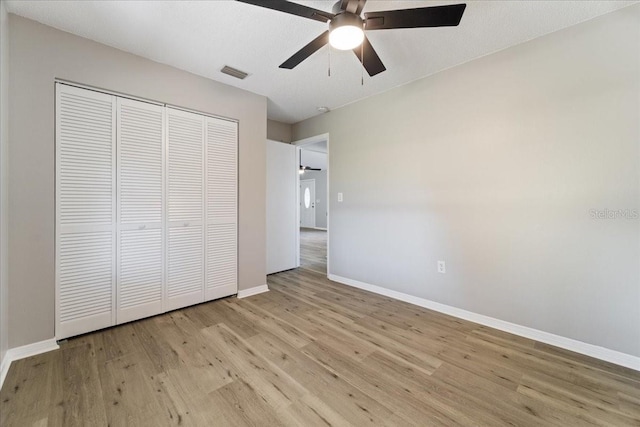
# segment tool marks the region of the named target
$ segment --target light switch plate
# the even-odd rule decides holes
[[[338,198],[338,202],[343,202],[343,193],[339,192],[338,195],[337,200]]]

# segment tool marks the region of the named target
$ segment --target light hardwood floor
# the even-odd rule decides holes
[[[490,426],[640,425],[640,373],[335,283],[306,267],[268,277],[271,291],[242,300],[230,298],[177,311],[87,335],[63,343],[60,350],[13,363],[0,395],[0,426],[124,426],[128,425],[269,426],[340,426],[344,425],[431,426],[475,425]],[[323,251],[317,241],[309,246]]]
[[[326,274],[327,270],[327,233],[326,231],[307,228],[300,228],[300,260],[302,268],[314,271],[318,273]]]

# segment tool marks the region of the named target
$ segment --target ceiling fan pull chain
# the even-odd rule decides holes
[[[328,77],[331,77],[331,48],[329,45],[328,52]]]

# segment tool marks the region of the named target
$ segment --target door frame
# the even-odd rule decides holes
[[[330,263],[330,208],[331,204],[330,189],[330,174],[331,170],[330,163],[330,137],[329,133],[326,133],[314,136],[291,142],[291,144],[297,146],[296,153],[299,160],[301,155],[300,150],[305,146],[320,142],[326,141],[327,145],[327,228],[327,277],[331,276]],[[296,203],[297,217],[296,238],[297,266],[300,267],[300,193],[299,189],[296,193]],[[297,172],[297,187],[300,188],[300,174]]]
[[[316,201],[316,181],[315,177],[310,179],[299,179],[299,185],[298,190],[300,193],[301,189],[302,182],[306,182],[310,184],[309,186],[313,188],[313,200],[312,198],[311,203],[313,210],[313,226],[309,227],[303,227],[306,228],[316,228],[316,213],[315,209]],[[302,209],[302,203],[300,203],[298,208],[300,213]],[[303,228],[301,221],[301,214],[300,216],[300,223],[298,227]],[[300,198],[300,194],[297,196]]]

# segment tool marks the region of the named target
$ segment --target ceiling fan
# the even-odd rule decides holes
[[[299,169],[299,173],[303,175],[305,171],[320,171],[323,169],[319,168],[313,168],[308,166],[304,166],[300,165]]]
[[[364,13],[364,18],[361,15],[367,0],[339,0],[334,4],[332,12],[327,12],[284,0],[238,0],[238,1],[330,24],[329,29],[313,40],[280,65],[280,68],[292,69],[328,43],[333,47],[340,50],[353,50],[370,76],[374,76],[386,70],[384,65],[363,31],[390,29],[453,26],[458,26],[467,4],[459,4]]]
[[[323,169],[319,168],[313,168],[309,166],[303,166],[302,163],[302,150],[298,150],[299,158],[299,162],[300,166],[299,167],[299,174],[301,174],[301,175],[305,173],[305,171],[320,171]]]

